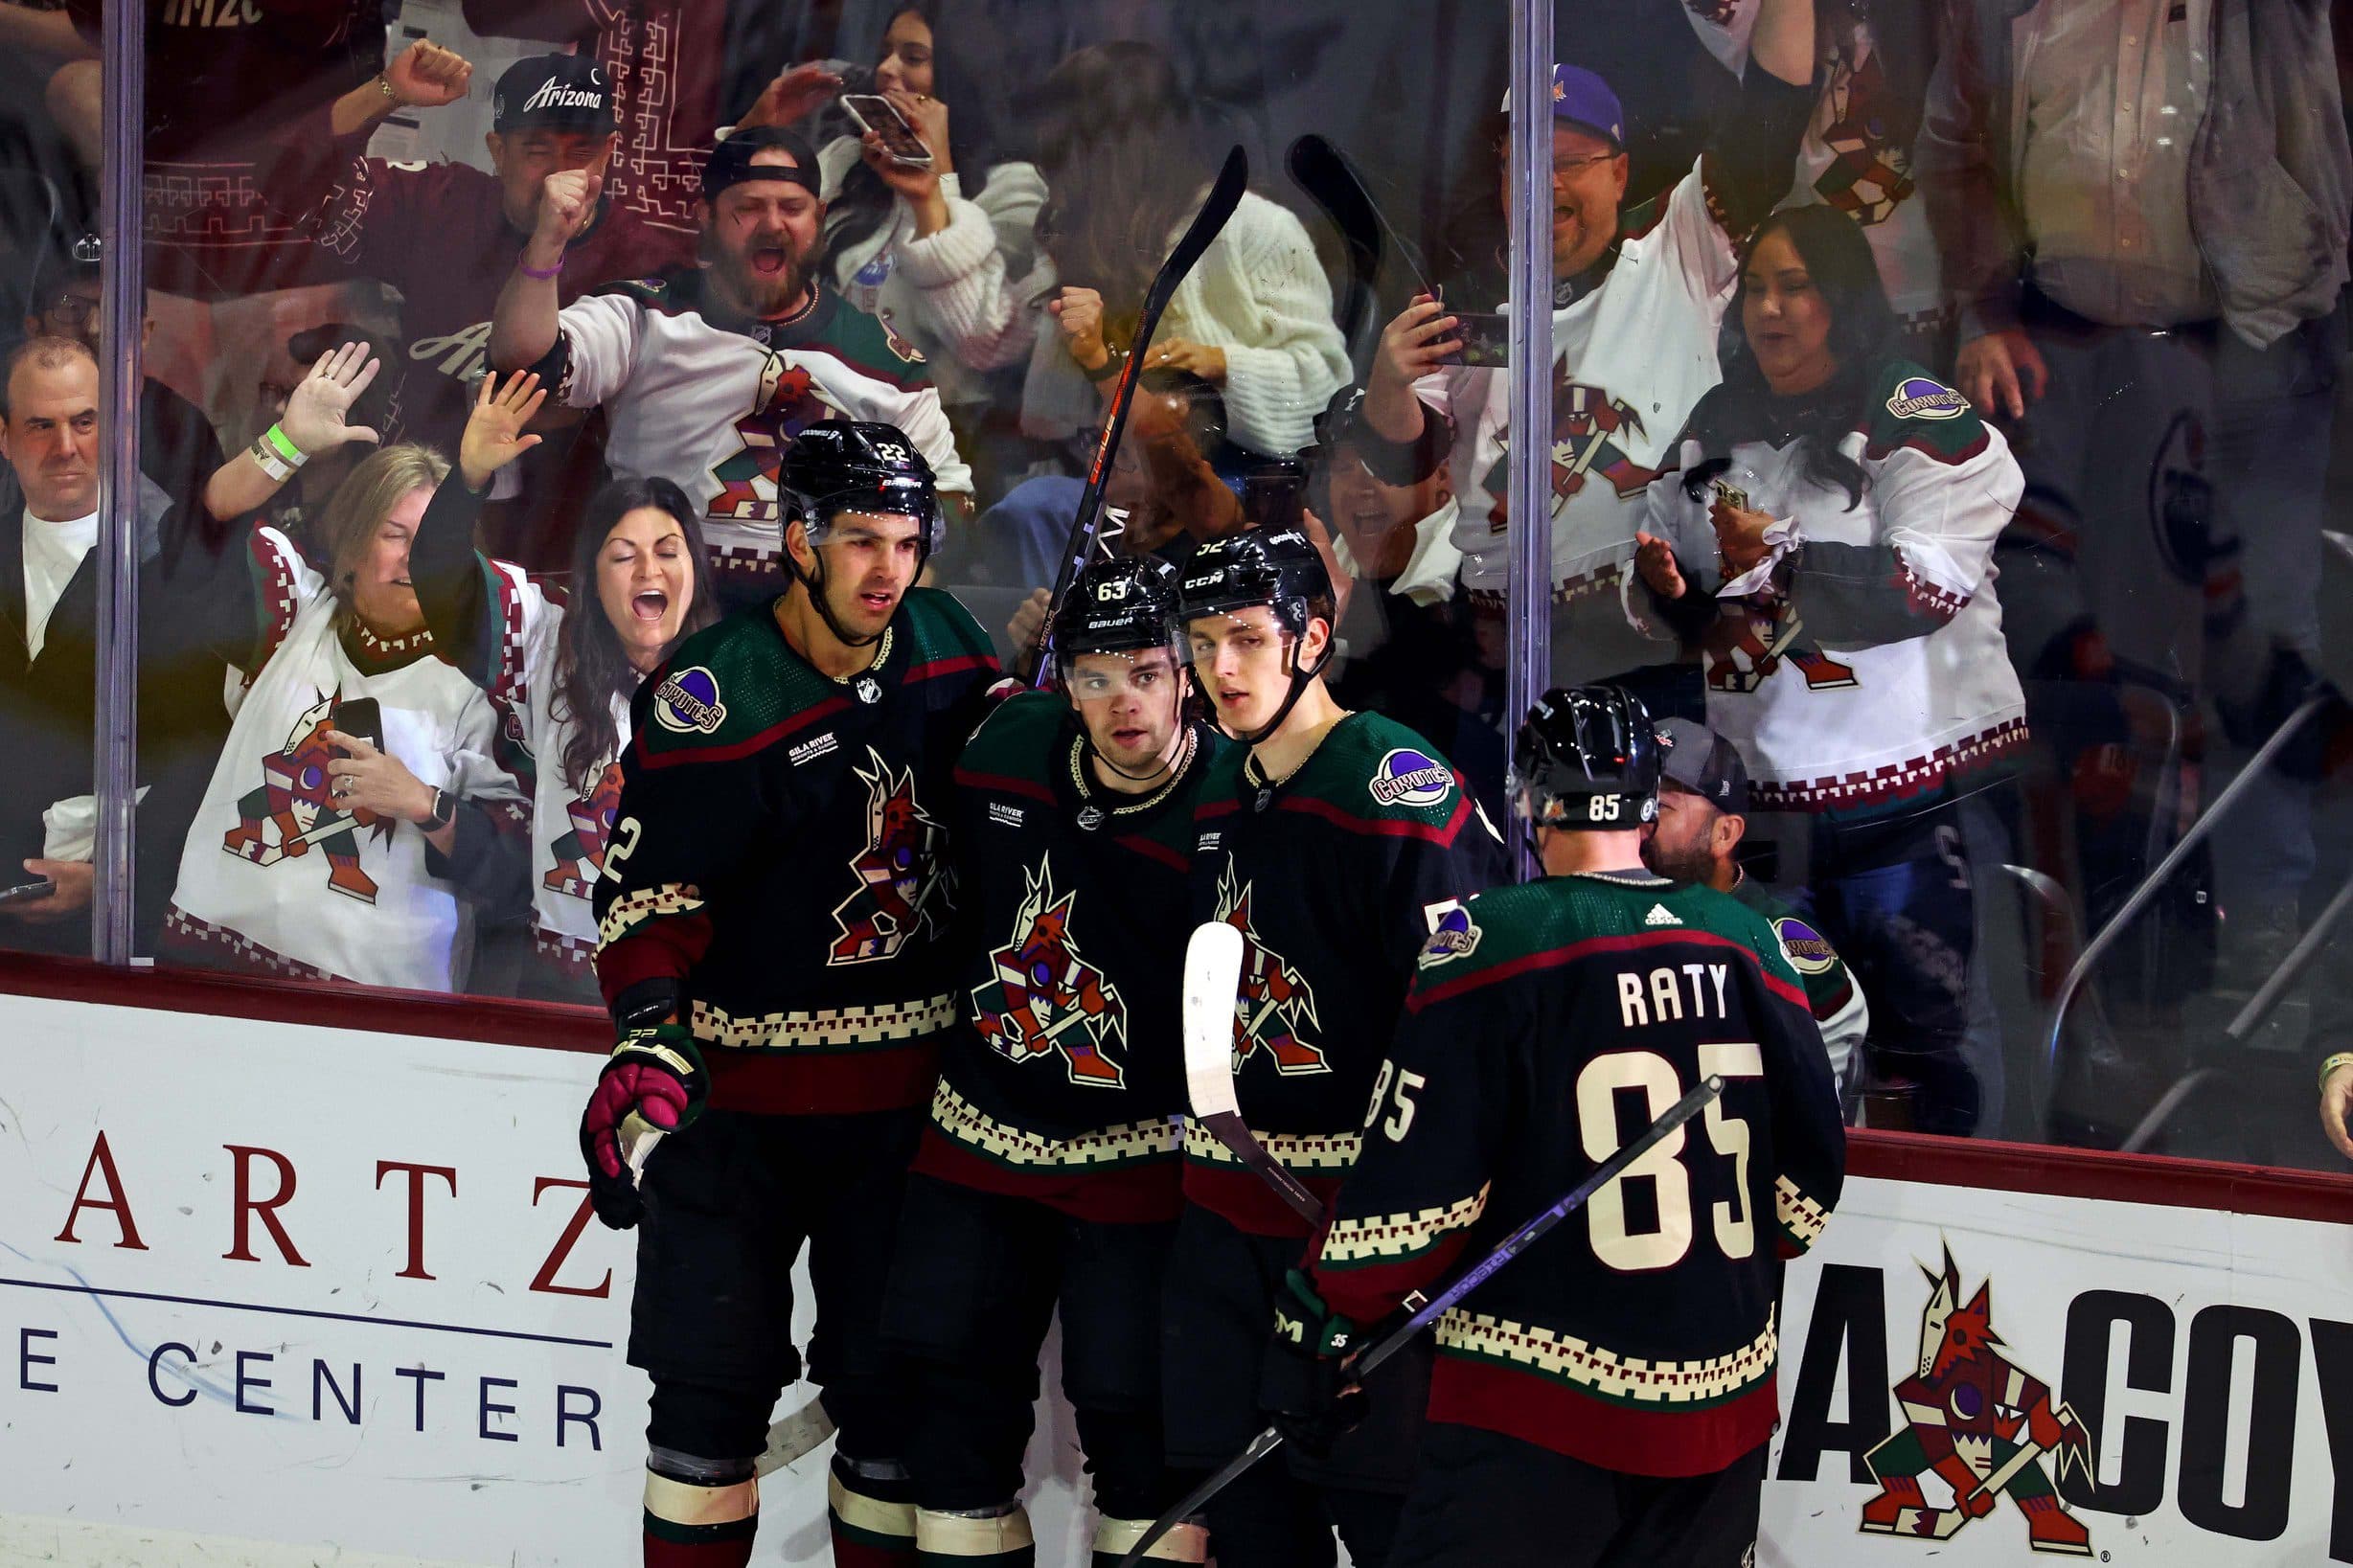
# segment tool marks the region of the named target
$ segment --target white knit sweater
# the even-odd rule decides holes
[[[1242,445],[1268,455],[1287,455],[1312,441],[1314,419],[1351,373],[1344,344],[1333,318],[1330,286],[1303,225],[1290,210],[1246,193],[1222,233],[1178,286],[1156,335],[1221,348],[1228,366],[1223,391],[1229,438]],[[1027,275],[1015,280],[994,249],[982,258],[979,228],[962,237],[952,229],[901,251],[900,270],[918,290],[919,322],[968,366],[986,370],[1029,356],[1021,420],[1025,434],[1056,441],[1097,427],[1103,408],[1100,394],[1071,360],[1045,304],[1062,284],[1041,249]]]
[[[945,405],[985,401],[990,392],[981,373],[993,367],[960,359],[955,345],[930,327],[910,270],[952,284],[963,274],[990,268],[992,279],[1032,266],[1036,217],[1045,195],[1045,185],[1033,165],[1011,161],[993,167],[978,197],[965,198],[957,173],[943,174],[940,186],[949,211],[949,226],[932,237],[916,238],[914,214],[903,200],[894,199],[890,218],[852,245],[829,247],[828,269],[838,290],[854,305],[880,318],[919,346]],[[862,151],[858,141],[845,136],[828,144],[818,154],[824,199],[834,201]]]

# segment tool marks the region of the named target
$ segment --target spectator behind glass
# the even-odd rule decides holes
[[[537,225],[500,295],[491,336],[491,360],[502,369],[531,369],[570,408],[604,408],[609,427],[605,455],[612,471],[626,477],[676,476],[684,483],[711,547],[719,592],[730,607],[772,597],[785,583],[777,475],[785,449],[806,424],[843,416],[896,424],[931,466],[943,496],[969,518],[972,481],[914,345],[823,284],[816,276],[824,214],[813,150],[795,131],[767,125],[735,134],[713,153],[703,172],[701,267],[609,286],[560,307],[554,270],[593,212],[602,181],[592,170],[551,174]]]
[[[146,0],[134,9],[148,18],[143,122],[146,128],[143,206],[150,287],[215,300],[277,285],[266,281],[280,267],[295,264],[307,239],[289,216],[265,196],[265,171],[294,142],[310,132],[309,118],[354,86],[390,96],[395,88],[383,72],[386,33],[381,0],[243,0],[216,4]],[[99,61],[103,0],[65,0],[88,55],[60,68],[48,88],[49,107],[90,170],[102,162],[103,120]]]
[[[410,539],[448,464],[427,448],[402,443],[378,450],[357,466],[327,508],[317,533],[326,572],[315,571],[275,529],[256,530],[253,556],[271,585],[261,651],[251,663],[227,742],[186,840],[161,948],[168,961],[284,978],[330,979],[445,993],[465,987],[477,905],[495,915],[521,905],[527,845],[524,793],[491,757],[499,724],[489,695],[438,653],[410,579]]]
[[[92,756],[97,681],[98,466],[103,447],[98,362],[79,338],[35,337],[10,353],[0,382],[0,449],[10,467],[0,486],[0,621],[16,655],[0,663],[0,753],[9,759],[5,807],[0,807],[0,887],[42,875],[57,885],[54,897],[0,904],[0,944],[86,953],[89,935],[75,920],[87,909],[96,821]],[[139,605],[136,643],[138,805],[133,917],[135,949],[151,953],[183,837],[229,727],[220,697],[231,667],[250,664],[257,620],[255,582],[241,550],[212,552],[203,543],[201,518],[238,515],[265,497],[270,485],[251,453],[241,453],[208,478],[203,501],[172,502],[149,478],[134,500]],[[307,379],[286,404],[281,432],[292,446],[319,447],[345,438],[342,415],[366,374],[357,355]]]
[[[666,479],[618,479],[596,492],[575,533],[571,557],[572,609],[550,602],[535,584],[520,584],[520,645],[507,635],[506,579],[474,549],[474,519],[494,471],[537,440],[520,433],[540,397],[534,379],[518,374],[496,390],[486,380],[459,449],[460,483],[442,485],[424,512],[411,549],[411,574],[424,616],[444,658],[473,678],[519,723],[521,754],[513,761],[533,793],[530,878],[538,966],[525,973],[524,995],[601,1006],[592,961],[598,933],[588,896],[602,867],[620,789],[619,755],[629,741],[629,702],[643,677],[660,666],[682,637],[718,620],[718,603],[697,522],[681,489]]]
[[[357,344],[366,357],[383,365],[395,361],[396,348],[363,328],[343,322],[296,332],[264,365],[256,391],[252,436],[259,439],[274,420],[281,420],[289,400],[312,373],[312,367],[343,345]],[[369,444],[355,442],[335,445],[309,455],[302,468],[270,495],[260,516],[293,541],[308,559],[322,558],[311,529],[353,468],[369,454]],[[379,432],[398,427],[398,413],[383,387],[390,377],[380,376],[359,391],[346,413],[351,422]]]
[[[1201,201],[1216,165],[1202,156],[1192,105],[1164,57],[1144,42],[1123,41],[1082,48],[1063,60],[1040,84],[1034,138],[1049,193],[1038,221],[1039,259],[1027,276],[1015,280],[996,268],[923,291],[927,321],[969,365],[988,367],[1028,359],[1022,428],[1039,439],[1066,442],[1099,427],[1104,391],[1131,345],[1147,286]],[[1246,193],[1240,208],[1196,267],[1159,325],[1150,365],[1187,371],[1221,389],[1230,439],[1261,455],[1285,456],[1311,441],[1313,418],[1347,375],[1346,355],[1332,315],[1331,290],[1303,226],[1284,207]]]
[[[1730,896],[1767,919],[1803,983],[1842,1096],[1853,1076],[1853,1057],[1867,1033],[1868,1010],[1863,994],[1835,949],[1790,906],[1745,871],[1737,856],[1747,829],[1748,779],[1736,748],[1723,737],[1688,719],[1669,718],[1656,726],[1662,758],[1657,817],[1643,827],[1642,860],[1653,872],[1677,880],[1702,884]]]
[[[1960,313],[1957,389],[1993,417],[2011,419],[2028,496],[2004,557],[2019,668],[2090,685],[2118,668],[2182,672],[2194,688],[2183,715],[2134,700],[2117,722],[2058,734],[2063,755],[2131,739],[2144,764],[2161,760],[2172,722],[2197,723],[2196,697],[2213,697],[2241,760],[2302,692],[2319,650],[2318,561],[2335,385],[2341,373],[2353,181],[2329,8],[2288,0],[2122,0],[2099,5],[1961,0],[1952,11],[1919,148],[1920,177]],[[2244,995],[2278,967],[2301,929],[2298,898],[2315,867],[2310,779],[2273,768],[2219,827],[2213,857],[2221,904],[2222,987]],[[2086,865],[2086,883],[2128,882],[2148,869],[2137,852],[2121,865]],[[2091,839],[2101,811],[2079,774],[2080,840]]]
[[[1618,602],[1645,485],[1665,460],[1674,429],[1718,376],[1714,345],[1743,239],[1787,191],[1812,97],[1813,0],[1761,0],[1740,100],[1688,173],[1651,202],[1622,210],[1629,166],[1623,110],[1611,86],[1589,69],[1556,65],[1552,93],[1553,453],[1548,500],[1554,602],[1551,684],[1566,687],[1629,675],[1659,655],[1630,632]],[[1438,302],[1420,295],[1384,329],[1352,438],[1375,476],[1397,485],[1398,523],[1424,521],[1405,502],[1444,457],[1456,498],[1452,541],[1462,557],[1461,579],[1476,611],[1499,625],[1508,568],[1508,374],[1459,363],[1458,321]],[[1687,670],[1665,670],[1632,681],[1656,716],[1698,706]],[[1499,119],[1495,131],[1497,202],[1508,204],[1508,141]]]
[[[226,460],[218,440],[200,408],[148,374],[140,386],[140,467],[176,506],[192,504],[205,482]],[[35,279],[32,307],[23,320],[24,335],[72,338],[85,343],[95,354],[103,353],[101,301],[102,243],[96,235],[87,235],[51,255]],[[153,337],[153,317],[143,312],[141,334],[143,348]]]
[[[1977,950],[1978,893],[1999,874],[2000,830],[1981,797],[2025,740],[2023,695],[2004,651],[1990,553],[2022,489],[2006,442],[1952,391],[1893,352],[1896,328],[1862,233],[1837,210],[1816,205],[1773,214],[1750,247],[1722,333],[1723,382],[1702,398],[1647,502],[1637,562],[1653,606],[1702,652],[1709,726],[1734,742],[1752,780],[1753,824],[1781,844],[1781,877],[1793,902],[1858,971],[1878,1020],[1875,1070],[1910,1089],[1918,1129],[1964,1136],[1998,1124],[2001,1104],[1999,1039]]]
[[[842,295],[918,343],[961,435],[985,412],[993,392],[980,371],[964,364],[921,312],[918,290],[952,287],[995,261],[998,273],[1025,273],[1033,263],[1035,221],[1045,192],[1037,169],[1027,163],[995,161],[976,94],[963,91],[933,8],[907,6],[889,16],[871,90],[892,101],[932,153],[929,168],[901,165],[883,153],[877,136],[841,135],[819,147],[827,273]],[[842,88],[843,79],[815,65],[802,65],[778,77],[738,124],[738,129],[769,124],[801,125]]]

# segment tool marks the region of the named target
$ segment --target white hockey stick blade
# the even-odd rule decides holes
[[[642,1188],[645,1165],[654,1148],[666,1134],[644,1121],[634,1111],[623,1118],[620,1129],[621,1142],[625,1162],[631,1172],[633,1184]]]
[[[1235,1016],[1245,948],[1243,933],[1231,923],[1214,921],[1201,924],[1191,935],[1186,951],[1182,993],[1182,1036],[1189,1103],[1197,1117],[1239,1113],[1233,1067]]]
[[[766,1447],[756,1466],[757,1474],[766,1476],[802,1459],[833,1436],[836,1428],[815,1395],[800,1407],[775,1421],[768,1430]]]

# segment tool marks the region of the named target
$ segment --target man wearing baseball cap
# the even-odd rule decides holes
[[[1659,810],[1643,844],[1643,861],[1654,873],[1679,880],[1703,884],[1727,894],[1764,917],[1781,940],[1785,953],[1802,979],[1842,1095],[1849,1086],[1855,1051],[1868,1032],[1868,1005],[1843,961],[1813,923],[1747,873],[1735,857],[1745,832],[1749,781],[1744,764],[1730,741],[1688,718],[1667,718],[1655,726],[1662,759]]]
[[[594,58],[550,54],[520,58],[500,77],[493,91],[493,129],[484,138],[491,170],[457,163],[398,164],[365,155],[366,137],[388,113],[445,105],[467,96],[472,66],[451,52],[419,39],[386,74],[345,96],[331,111],[331,158],[312,168],[308,197],[292,187],[275,193],[283,205],[307,207],[313,278],[352,274],[377,278],[400,290],[403,350],[388,367],[392,438],[453,443],[468,413],[472,387],[487,368],[491,317],[503,283],[537,221],[544,182],[559,170],[603,170],[619,147],[611,86]],[[502,479],[484,522],[491,552],[537,569],[560,570],[569,561],[570,522],[596,478],[594,448],[559,430]],[[563,256],[562,295],[567,301],[606,281],[649,273],[691,260],[691,239],[651,226],[627,212],[605,211],[583,225]]]
[[[1553,684],[1568,686],[1619,677],[1656,661],[1619,607],[1619,584],[1631,564],[1642,490],[1670,457],[1685,416],[1718,378],[1717,337],[1748,235],[1786,193],[1814,101],[1815,0],[1757,0],[1750,61],[1735,107],[1716,127],[1695,167],[1663,193],[1626,209],[1628,126],[1616,94],[1599,74],[1570,63],[1556,64],[1552,78],[1553,463],[1548,512],[1554,582]],[[1464,336],[1453,309],[1500,307],[1491,299],[1418,297],[1385,328],[1352,435],[1373,474],[1392,486],[1413,486],[1448,462],[1458,507],[1451,537],[1464,556],[1460,580],[1479,611],[1500,615],[1508,562],[1506,453],[1509,375],[1498,368],[1460,364]],[[1648,679],[1635,684],[1654,713],[1698,709],[1696,673],[1679,701]],[[1396,523],[1407,523],[1411,490],[1399,489]],[[1508,172],[1508,138],[1497,137],[1502,170]],[[1508,208],[1508,178],[1497,184]]]

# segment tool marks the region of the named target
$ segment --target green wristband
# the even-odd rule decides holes
[[[274,423],[264,433],[263,439],[288,464],[298,467],[307,462],[307,454],[294,444],[278,424]]]
[[[2324,1059],[2320,1066],[2319,1077],[2321,1087],[2325,1087],[2330,1077],[2341,1067],[2353,1066],[2353,1050],[2332,1055]]]

